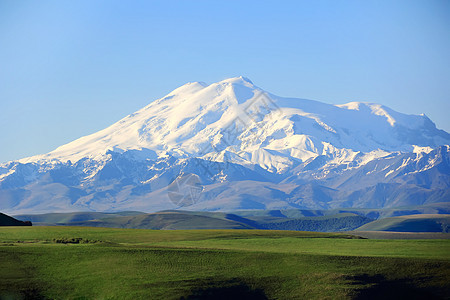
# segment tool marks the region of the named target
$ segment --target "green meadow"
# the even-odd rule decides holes
[[[389,299],[408,298],[450,298],[450,240],[381,240],[361,239],[345,234],[285,231],[237,230],[159,230],[98,228],[57,226],[53,227],[0,227],[0,299],[7,299],[349,299],[385,298]]]

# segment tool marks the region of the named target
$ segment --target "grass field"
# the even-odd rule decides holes
[[[383,297],[388,299],[409,298],[450,298],[450,240],[383,240],[351,239],[349,235],[341,234],[283,231],[237,230],[207,230],[161,231],[126,229],[69,227],[2,227],[0,231],[0,299],[199,299],[362,299]]]

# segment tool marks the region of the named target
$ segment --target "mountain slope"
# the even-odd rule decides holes
[[[252,227],[242,223],[222,218],[217,218],[212,216],[192,214],[181,212],[159,212],[159,213],[136,215],[138,216],[129,216],[108,218],[100,220],[94,220],[82,222],[75,222],[63,225],[66,225],[100,227],[125,228],[154,229],[154,230],[203,229],[253,229]]]
[[[32,222],[37,225],[52,224],[52,225],[57,224],[79,222],[109,218],[121,216],[133,216],[138,215],[144,213],[138,212],[124,212],[112,213],[90,212],[74,212],[70,213],[55,213],[39,214],[17,215],[13,217],[23,220],[28,220]]]
[[[196,210],[277,209],[325,209],[343,207],[360,207],[377,208],[424,204],[450,201],[450,146],[450,134],[438,129],[425,115],[405,115],[378,104],[355,102],[339,105],[332,105],[310,100],[280,97],[266,92],[244,77],[236,77],[208,85],[197,82],[186,84],[107,128],[62,146],[49,153],[0,164],[0,209],[14,213],[68,211],[80,210],[109,211],[134,210],[149,212],[181,208]]]
[[[432,214],[423,214],[419,215],[415,215],[403,216],[388,218],[377,220],[359,227],[356,231],[382,231],[405,232],[442,232],[446,233],[450,232],[450,215]]]
[[[0,213],[0,226],[30,226],[33,224],[29,221],[21,221],[14,218],[10,216]]]

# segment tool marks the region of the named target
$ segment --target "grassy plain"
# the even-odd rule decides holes
[[[3,227],[0,231],[0,298],[21,299],[228,299],[317,299],[400,298],[450,298],[450,240],[381,240],[353,239],[344,234],[280,231],[238,230],[206,230],[162,231],[126,229],[73,227]]]

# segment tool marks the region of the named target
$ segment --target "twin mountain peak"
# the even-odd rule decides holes
[[[449,161],[450,134],[437,128],[426,115],[406,115],[379,104],[358,102],[335,105],[304,99],[280,97],[263,90],[244,77],[235,77],[211,84],[196,82],[186,84],[105,129],[62,146],[49,153],[0,164],[0,210],[12,213],[88,210],[104,211],[137,210],[149,212],[178,208],[198,210],[275,209],[321,209],[345,207],[392,207],[449,201],[450,172]],[[173,190],[174,182],[178,184],[187,176],[195,181],[198,194],[194,197],[180,190]]]

